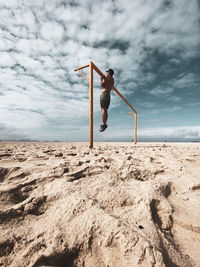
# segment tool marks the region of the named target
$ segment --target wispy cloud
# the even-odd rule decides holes
[[[180,88],[184,88],[191,89],[189,88],[199,87],[200,79],[199,75],[198,74],[190,73],[182,73],[177,76],[179,77],[175,77],[177,78],[172,80],[168,83],[170,84],[177,88],[182,89]]]
[[[169,96],[167,99],[170,101],[174,102],[178,102],[182,99],[180,98],[182,97],[178,96],[172,95],[174,96]]]
[[[156,96],[165,96],[171,94],[173,90],[173,88],[171,87],[166,88],[161,86],[159,86],[155,88],[150,91],[149,93]]]

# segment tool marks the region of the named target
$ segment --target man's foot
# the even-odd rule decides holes
[[[107,124],[101,124],[100,126],[100,130],[99,131],[101,132],[106,131],[104,130],[108,127]]]

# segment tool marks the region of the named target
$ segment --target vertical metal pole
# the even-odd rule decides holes
[[[90,61],[89,68],[89,104],[90,102],[89,107],[89,148],[93,148],[93,65],[92,61]]]
[[[137,142],[137,113],[135,113],[135,145]]]

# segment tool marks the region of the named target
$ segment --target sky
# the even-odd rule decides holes
[[[112,68],[114,72],[115,86],[131,104],[136,110],[138,114],[138,141],[200,141],[200,0],[100,0],[47,0],[0,0],[0,51],[1,55],[0,66],[0,141],[27,140],[50,141],[89,141],[89,91],[88,82],[78,73],[74,69],[87,64],[92,60],[104,74],[107,68]],[[128,113],[132,109],[113,91],[111,95],[111,104],[109,109],[108,126],[105,132],[99,133],[99,127],[101,120],[99,98],[101,93],[100,78],[98,74],[94,72],[94,141],[132,141],[134,137],[134,120]],[[90,69],[86,68],[82,71],[88,78]]]

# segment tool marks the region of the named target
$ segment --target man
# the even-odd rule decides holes
[[[102,92],[100,98],[101,111],[101,115],[102,123],[100,127],[100,132],[102,132],[108,127],[106,123],[108,118],[108,114],[107,109],[109,108],[110,102],[110,93],[114,85],[114,80],[112,76],[114,75],[114,71],[112,69],[108,69],[109,70],[106,70],[107,75],[102,78],[101,77],[101,82]]]

